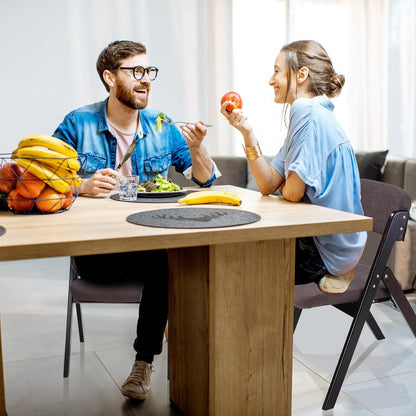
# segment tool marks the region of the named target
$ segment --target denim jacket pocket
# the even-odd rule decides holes
[[[85,158],[84,163],[82,163],[82,172],[79,172],[80,175],[85,177],[89,177],[93,175],[96,171],[100,169],[104,169],[106,166],[107,159],[108,158],[89,153],[83,153],[83,157]]]
[[[150,176],[154,176],[158,173],[165,177],[167,176],[168,170],[171,165],[171,152],[169,152],[164,154],[151,157],[144,160],[144,167],[146,175]]]

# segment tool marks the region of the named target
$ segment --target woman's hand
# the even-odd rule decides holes
[[[80,191],[80,195],[84,194],[95,195],[102,193],[109,193],[113,190],[117,183],[118,172],[110,168],[106,168],[97,171],[90,177],[83,180],[81,186]]]
[[[241,109],[235,109],[229,114],[226,110],[227,104],[230,102],[226,101],[221,106],[221,112],[231,125],[241,132],[244,136],[252,134],[252,128],[248,121],[248,118],[244,114]]]

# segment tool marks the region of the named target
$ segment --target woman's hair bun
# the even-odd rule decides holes
[[[330,91],[328,91],[330,97],[332,97],[336,96],[340,94],[341,90],[345,83],[345,79],[344,75],[334,73],[331,78],[330,87]]]

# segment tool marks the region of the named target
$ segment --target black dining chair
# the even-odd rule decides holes
[[[80,342],[84,342],[84,335],[81,310],[81,303],[95,303],[136,304],[140,303],[143,286],[139,281],[132,279],[118,279],[98,281],[96,280],[92,281],[79,275],[74,258],[72,256],[70,260],[69,285],[68,292],[67,317],[65,343],[64,364],[63,377],[69,377],[71,346],[71,334],[72,324],[73,306],[75,303]]]
[[[371,305],[376,302],[383,302],[389,300],[401,311],[412,332],[416,337],[416,316],[393,272],[387,264],[389,256],[396,241],[403,240],[405,235],[411,202],[409,194],[400,187],[376,181],[361,179],[361,199],[365,216],[373,217],[373,231],[382,236],[371,266],[358,264],[355,270],[355,276],[346,292],[339,294],[327,294],[320,291],[316,283],[295,286],[294,313],[294,332],[303,310],[323,306],[331,305],[352,317],[352,322],[328,390],[322,409],[328,410],[334,407],[365,323],[366,321],[377,340],[385,339],[384,335],[370,311]]]

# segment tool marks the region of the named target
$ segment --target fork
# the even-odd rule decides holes
[[[173,121],[166,119],[162,119],[162,122],[164,122],[171,125],[178,124],[195,124],[194,122],[178,121]],[[204,126],[208,128],[213,126],[214,125],[210,124],[204,122]]]

